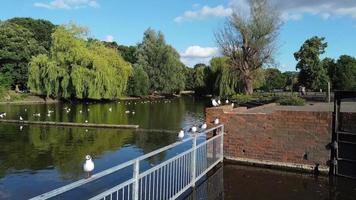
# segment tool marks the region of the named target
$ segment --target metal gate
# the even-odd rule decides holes
[[[356,91],[336,91],[335,94],[334,104],[333,123],[333,129],[332,142],[333,146],[332,157],[332,168],[334,174],[340,176],[351,178],[356,178],[356,113],[348,110],[351,106],[356,106]]]

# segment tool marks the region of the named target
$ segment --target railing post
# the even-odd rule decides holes
[[[133,167],[133,176],[134,180],[133,184],[132,197],[133,200],[138,200],[139,198],[139,159],[136,159],[134,164]]]
[[[193,153],[191,163],[191,183],[193,187],[195,187],[196,177],[196,150],[197,138],[195,134],[193,134],[193,139],[192,143],[193,141],[192,147],[193,151],[191,152]]]
[[[222,125],[221,130],[221,134],[220,132],[221,136],[221,142],[220,147],[221,157],[221,161],[223,161],[224,157],[224,145],[223,147],[224,141],[224,125]]]

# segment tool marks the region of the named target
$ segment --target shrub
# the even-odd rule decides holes
[[[240,94],[236,94],[232,96],[231,99],[234,102],[238,104],[242,104],[253,101],[254,100],[256,100],[253,96],[249,95]]]
[[[280,97],[277,101],[280,105],[286,105],[297,106],[301,106],[305,105],[305,100],[297,96],[282,96],[284,97]]]

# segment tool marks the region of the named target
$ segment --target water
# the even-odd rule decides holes
[[[0,105],[0,112],[7,112],[7,119],[17,119],[21,116],[24,120],[39,121],[83,122],[87,120],[91,123],[120,124],[138,124],[141,128],[152,129],[167,129],[177,131],[172,133],[154,132],[135,132],[131,130],[105,129],[64,127],[36,126],[23,126],[21,131],[20,126],[15,124],[0,124],[0,199],[26,199],[43,193],[85,177],[82,168],[85,155],[90,154],[94,158],[95,166],[94,174],[159,148],[175,142],[177,138],[177,133],[180,128],[188,128],[195,124],[200,124],[204,119],[205,100],[196,100],[191,97],[186,97],[168,100],[156,100],[152,102],[134,101],[124,101],[108,103],[84,103],[76,104],[62,103],[45,105],[41,104],[35,105]],[[171,156],[175,155],[175,152],[170,152],[149,159],[146,164],[156,164]],[[54,111],[51,116],[47,116],[48,110]],[[34,113],[41,113],[41,117],[33,116]],[[124,112],[130,110],[130,115]]]

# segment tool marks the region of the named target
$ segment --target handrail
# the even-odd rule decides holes
[[[96,174],[86,179],[82,179],[61,187],[53,190],[34,197],[29,200],[41,200],[50,198],[61,194],[88,183],[113,173],[129,166],[134,165],[135,162],[144,160],[151,157],[156,155],[165,151],[181,144],[192,140],[192,138],[188,138],[181,141],[176,142],[167,146],[163,147],[144,155],[140,156],[139,157],[113,167],[105,170]],[[202,132],[197,133],[196,137],[200,137],[207,133],[212,131],[223,127],[223,125],[219,125],[212,128],[206,130]],[[214,138],[211,138],[207,141],[205,142],[207,142],[216,137],[212,137]],[[189,152],[192,150],[187,150],[189,151],[182,152],[185,153]],[[170,159],[168,160],[170,160],[174,158],[174,157]],[[151,169],[146,170],[147,171]]]

